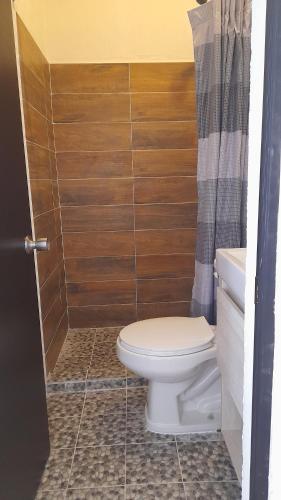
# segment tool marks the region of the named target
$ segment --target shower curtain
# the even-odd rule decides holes
[[[248,123],[250,75],[250,42],[251,0],[212,0],[188,13],[193,33],[196,79],[198,134],[198,210],[195,273],[191,309],[192,316],[205,316],[209,323],[214,324],[216,307],[214,277],[214,262],[216,248],[246,247],[246,209],[247,175]]]

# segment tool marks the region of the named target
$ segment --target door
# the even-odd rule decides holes
[[[23,140],[12,15],[11,0],[2,0],[0,10],[0,161],[1,168],[0,187],[0,430],[0,500],[29,500],[33,498],[49,453],[49,443],[44,374],[34,260],[33,252],[27,255],[24,244],[25,236],[31,234],[31,224]]]

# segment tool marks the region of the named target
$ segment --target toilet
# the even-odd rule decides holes
[[[215,431],[221,428],[221,380],[216,358],[215,332],[208,324],[204,317],[193,318],[179,317],[166,317],[150,319],[133,323],[122,329],[117,340],[117,354],[120,360],[126,367],[140,376],[148,379],[148,396],[145,410],[147,429],[157,433],[182,434],[186,433]]]

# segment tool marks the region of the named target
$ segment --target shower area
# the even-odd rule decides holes
[[[50,250],[37,256],[42,325],[49,389],[57,390],[65,384],[69,387],[85,385],[99,387],[111,385],[120,387],[127,383],[139,383],[132,374],[127,374],[115,357],[115,338],[121,327],[138,320],[161,316],[188,316],[193,282],[197,208],[196,168],[197,148],[194,63],[78,64],[49,64],[24,24],[18,16],[19,45],[27,155],[35,237],[48,237]],[[94,346],[92,339],[96,332],[98,341]]]

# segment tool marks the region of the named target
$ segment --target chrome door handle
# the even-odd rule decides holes
[[[47,238],[40,238],[36,240],[32,240],[30,236],[26,236],[24,244],[25,246],[25,252],[28,254],[32,253],[34,250],[41,251],[48,251],[50,246]]]

